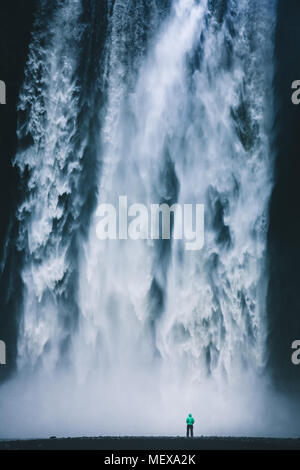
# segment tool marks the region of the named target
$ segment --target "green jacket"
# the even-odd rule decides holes
[[[195,421],[191,414],[190,413],[186,420],[186,423],[189,425],[193,425]]]

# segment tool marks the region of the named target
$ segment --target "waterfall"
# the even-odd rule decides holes
[[[268,225],[268,204],[272,188],[273,162],[271,149],[272,123],[273,38],[276,7],[276,0],[208,0],[108,0],[101,5],[94,1],[56,0],[50,7],[45,0],[39,1],[19,105],[18,149],[14,161],[19,171],[25,197],[18,209],[18,249],[24,253],[22,318],[19,325],[18,368],[13,384],[24,381],[28,408],[37,403],[40,419],[32,433],[49,430],[73,433],[86,432],[152,434],[180,432],[181,415],[191,406],[202,422],[203,432],[265,432],[254,415],[264,407],[267,321],[266,316],[266,237]],[[200,251],[185,251],[184,240],[99,240],[96,228],[99,218],[97,207],[103,203],[118,204],[119,197],[126,195],[130,204],[205,204],[205,244]],[[158,417],[165,412],[170,416],[168,423]]]

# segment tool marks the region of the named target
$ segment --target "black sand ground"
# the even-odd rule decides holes
[[[93,438],[87,437],[79,438],[57,438],[30,440],[0,441],[0,450],[104,450],[206,450],[300,450],[300,439],[249,438],[223,437],[197,437],[190,439],[179,437],[97,437]]]

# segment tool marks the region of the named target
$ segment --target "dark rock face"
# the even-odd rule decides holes
[[[36,0],[28,0],[25,2],[21,0],[13,0],[1,5],[0,24],[0,79],[4,81],[6,85],[7,97],[7,105],[0,107],[0,124],[1,128],[0,137],[0,147],[1,151],[0,168],[0,182],[1,200],[0,209],[1,213],[0,236],[1,241],[0,245],[2,248],[8,219],[15,197],[15,186],[14,173],[11,166],[11,161],[15,151],[16,143],[16,105],[20,86],[23,80],[24,67],[30,36]]]
[[[274,147],[276,157],[275,176],[275,184],[270,205],[270,222],[268,240],[269,273],[270,279],[268,294],[269,342],[268,340],[269,362],[275,382],[284,389],[289,388],[295,391],[300,389],[300,369],[293,365],[291,361],[291,345],[294,340],[300,338],[300,323],[299,319],[300,309],[299,284],[300,248],[300,207],[299,203],[300,147],[300,106],[295,106],[291,100],[292,92],[291,85],[293,81],[300,78],[300,49],[294,46],[300,42],[299,20],[300,16],[300,3],[296,0],[279,0],[278,7],[276,38],[276,70],[275,81],[276,117],[275,122],[276,136]]]
[[[17,142],[16,132],[17,122],[17,112],[16,108],[20,86],[23,80],[24,69],[32,25],[34,12],[36,5],[36,0],[12,0],[1,3],[0,10],[0,80],[4,81],[6,86],[6,104],[0,106],[0,227],[0,243],[1,263],[5,252],[9,253],[5,248],[5,241],[11,216],[14,212],[20,191],[17,182],[17,174],[12,165],[12,159],[15,153]],[[8,271],[17,272],[12,267],[21,261],[15,253],[8,255],[5,269],[0,272],[1,291],[0,296],[0,324],[1,340],[5,340],[7,347],[7,366],[0,368],[0,381],[14,368],[16,354],[17,316],[17,309],[11,294],[12,284],[16,292],[20,283],[16,276],[12,276]]]

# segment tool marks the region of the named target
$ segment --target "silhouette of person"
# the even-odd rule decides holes
[[[187,426],[187,437],[189,437],[189,434],[192,438],[193,436],[193,426],[195,421],[190,412],[186,420]]]

